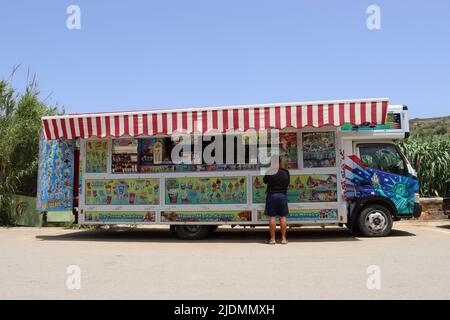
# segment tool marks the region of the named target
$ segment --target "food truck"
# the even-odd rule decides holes
[[[328,225],[347,226],[353,233],[368,236],[387,236],[396,220],[420,216],[421,210],[418,200],[418,180],[415,172],[394,141],[408,137],[409,129],[406,105],[389,105],[388,98],[217,107],[78,114],[44,117],[40,145],[37,206],[40,211],[54,214],[73,213],[79,225],[130,225],[153,224],[170,225],[170,230],[183,239],[201,239],[221,225],[257,226],[269,224],[265,212],[266,187],[263,181],[264,168],[268,165],[248,154],[253,152],[277,155],[290,172],[290,182],[288,190],[289,214],[287,221],[290,226]],[[179,147],[180,140],[190,147],[178,153],[183,161],[174,160],[174,150]],[[229,138],[232,143],[216,144],[220,137]],[[208,153],[214,156],[215,162],[205,160]]]

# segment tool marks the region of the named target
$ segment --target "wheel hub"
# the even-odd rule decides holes
[[[387,224],[387,220],[385,216],[382,212],[378,211],[371,211],[367,216],[365,222],[366,227],[372,231],[376,232],[380,232],[384,230],[386,228]]]

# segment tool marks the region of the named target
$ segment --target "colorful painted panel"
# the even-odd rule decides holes
[[[40,139],[39,152],[38,181],[36,209],[42,211],[53,211],[72,210],[73,198],[73,189],[74,153],[74,142],[71,140],[45,140],[42,135]]]
[[[298,158],[297,137],[297,133],[279,133],[280,145],[280,156],[283,167],[290,169],[298,169]]]
[[[156,223],[156,213],[151,211],[87,211],[85,214],[85,222],[91,222],[114,223]]]
[[[337,209],[296,209],[294,210],[289,210],[289,216],[287,217],[287,221],[300,221],[298,222],[305,221],[336,221],[338,214]],[[257,221],[268,221],[269,217],[265,214],[264,210],[258,210],[257,215]]]
[[[159,204],[159,189],[160,187],[158,178],[146,178],[144,179],[114,179],[106,180],[92,179],[86,180],[86,193],[85,197],[86,205],[155,205]]]
[[[107,172],[108,154],[108,141],[104,139],[102,140],[88,140],[86,143],[86,172],[91,173],[103,173]]]
[[[186,211],[162,211],[161,214],[161,222],[236,222],[250,222],[252,217],[252,211]]]
[[[337,182],[336,175],[332,174],[324,174],[320,175],[316,174],[317,175],[290,175],[290,182],[287,193],[289,203],[316,202],[337,202]],[[263,181],[263,176],[254,176],[252,179],[252,187],[253,203],[265,203],[266,197],[266,186]]]
[[[380,196],[389,198],[393,201],[397,209],[398,214],[403,215],[410,215],[414,213],[414,193],[418,192],[419,188],[419,184],[417,178],[410,176],[405,176],[384,172],[366,167],[362,163],[358,157],[353,155],[349,157],[347,163],[344,167],[346,177],[345,194],[346,199],[352,199],[360,197],[369,197]]]
[[[384,130],[401,129],[402,122],[401,121],[401,113],[388,113],[386,116],[385,124],[379,124],[375,125],[366,123],[359,126],[357,126],[350,124],[344,124],[341,128],[342,131],[365,130]]]
[[[165,204],[176,204],[243,204],[247,202],[246,181],[246,177],[242,176],[238,176],[234,177],[198,177],[176,178],[166,178],[165,182],[166,194]]]
[[[302,133],[303,153],[303,164],[304,168],[312,168],[331,167],[335,167],[336,165],[335,135],[334,132],[314,132],[310,133]]]

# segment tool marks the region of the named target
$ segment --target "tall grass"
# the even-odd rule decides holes
[[[443,196],[445,193],[445,186],[446,180],[450,179],[450,136],[439,136],[420,137],[412,137],[402,141],[398,144],[416,171],[417,171],[420,183],[420,192],[421,196]]]
[[[27,186],[24,187],[23,183],[26,182],[36,185],[36,181],[38,157],[39,135],[41,128],[41,117],[48,115],[52,115],[56,113],[56,108],[49,106],[40,99],[34,80],[28,84],[24,93],[19,92],[15,89],[11,87],[9,82],[0,79],[0,225],[13,225],[16,223],[13,208],[12,196],[17,193],[25,194],[24,190],[35,190]],[[34,192],[26,195],[35,196]]]

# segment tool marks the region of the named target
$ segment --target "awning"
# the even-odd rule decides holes
[[[42,120],[46,139],[57,139],[63,137],[68,139],[98,137],[144,136],[169,135],[176,131],[194,133],[201,133],[217,131],[222,132],[233,130],[245,131],[249,129],[261,130],[275,128],[275,129],[313,127],[320,127],[328,125],[339,126],[346,124],[360,125],[365,124],[385,124],[388,104],[388,99],[367,99],[365,100],[357,100],[312,102],[243,106],[217,107],[192,109],[137,111],[131,112],[97,113],[44,117]]]

